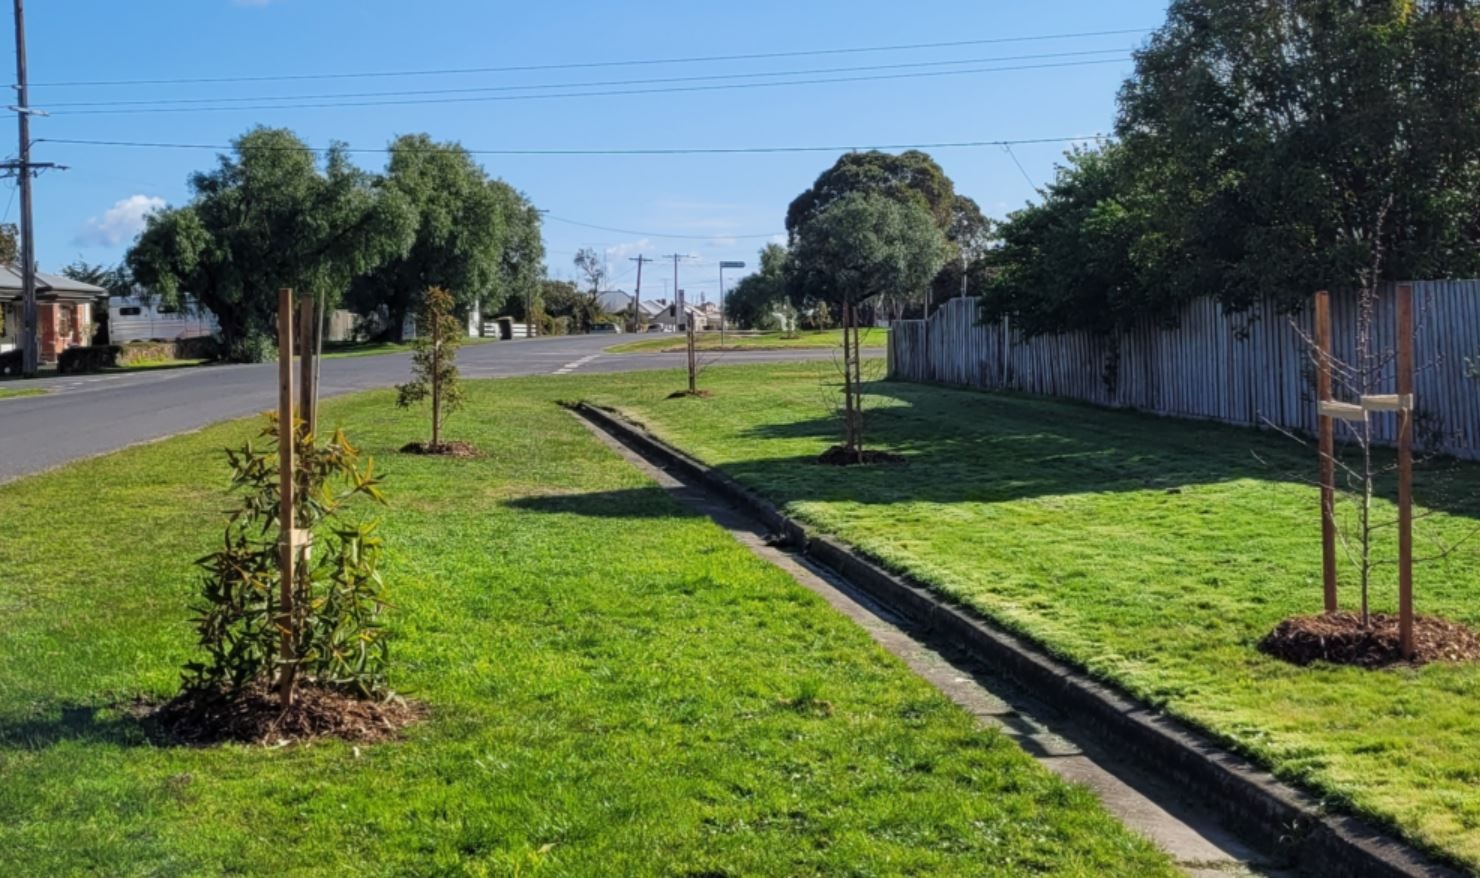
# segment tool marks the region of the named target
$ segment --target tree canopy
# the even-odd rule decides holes
[[[808,290],[811,298],[836,305],[860,303],[879,295],[904,294],[924,288],[936,276],[949,254],[949,244],[924,206],[911,200],[898,200],[878,193],[851,193],[838,199],[799,228],[789,262],[793,285]]]
[[[776,243],[769,243],[759,251],[759,270],[744,277],[726,294],[724,306],[727,320],[743,327],[759,329],[774,329],[777,321],[776,314],[786,303],[786,268],[788,256],[786,248]]]
[[[840,157],[835,164],[820,175],[813,185],[794,199],[788,209],[785,226],[794,245],[803,226],[843,198],[855,194],[873,194],[922,208],[949,242],[948,258],[932,284],[910,290],[910,301],[923,301],[927,287],[932,288],[938,299],[959,295],[961,284],[961,261],[964,254],[969,265],[978,264],[991,239],[993,227],[973,200],[957,193],[953,182],[933,158],[920,150],[909,150],[897,155],[879,151],[851,152]],[[792,298],[806,308],[811,298],[806,290],[792,289]]]
[[[513,199],[518,195],[506,184],[491,179],[466,150],[456,143],[438,143],[427,134],[405,135],[393,142],[381,189],[411,207],[413,235],[409,248],[356,280],[349,296],[353,308],[364,315],[383,309],[388,319],[387,334],[399,340],[406,314],[426,289],[437,287],[447,290],[459,311],[465,311],[480,301],[490,312],[497,309],[509,291],[504,263],[505,236],[510,218],[528,221]]]
[[[191,176],[192,200],[186,205],[153,213],[125,259],[134,279],[171,306],[179,307],[187,293],[217,316],[226,357],[236,360],[261,360],[272,352],[278,288],[289,287],[333,305],[352,279],[406,251],[414,232],[414,215],[404,197],[375,186],[371,177],[351,164],[342,145],[331,147],[323,161],[289,130],[259,127],[234,140],[232,154],[219,156],[216,169]]]
[[[1282,4],[1249,0],[1173,0],[1166,23],[1137,55],[1135,73],[1121,90],[1118,142],[1095,156],[1073,155],[1042,204],[1015,213],[1001,231],[1005,244],[994,260],[1001,271],[986,313],[1012,313],[1043,330],[1112,326],[1135,314],[1165,314],[1190,297],[1212,294],[1235,309],[1267,296],[1297,306],[1319,288],[1363,288],[1382,281],[1468,275],[1480,270],[1480,5],[1472,0],[1293,0]],[[1098,280],[1073,267],[1093,264],[1106,274]],[[1076,229],[1084,235],[1077,249],[1070,240]]]

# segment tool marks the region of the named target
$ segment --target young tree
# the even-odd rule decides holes
[[[409,407],[429,398],[431,403],[431,440],[425,451],[432,454],[442,453],[448,448],[442,441],[442,428],[447,417],[461,408],[464,398],[455,361],[456,352],[461,343],[464,327],[454,313],[455,303],[451,294],[440,287],[432,287],[425,292],[417,317],[417,331],[412,358],[413,376],[411,381],[398,387],[398,407]]]
[[[183,207],[168,208],[148,216],[146,227],[127,254],[126,263],[136,281],[167,304],[180,308],[187,293],[218,318],[225,357],[238,361],[261,361],[272,352],[278,288],[291,287],[332,306],[352,279],[404,251],[411,239],[414,218],[401,196],[373,187],[370,177],[350,163],[342,145],[331,148],[322,164],[308,146],[286,129],[257,128],[234,140],[232,155],[219,157],[217,169],[191,176],[192,201]]]
[[[390,146],[390,158],[381,187],[411,206],[413,231],[411,244],[394,258],[355,280],[348,300],[357,313],[368,315],[382,310],[387,319],[386,336],[401,341],[406,316],[414,306],[418,291],[438,286],[449,292],[459,313],[466,313],[479,301],[491,312],[501,306],[511,287],[502,282],[508,220],[519,212],[510,199],[515,195],[506,184],[491,179],[466,150],[456,143],[437,143],[427,134],[401,136]]]
[[[793,279],[820,301],[837,305],[841,313],[843,332],[843,457],[850,462],[864,462],[861,398],[862,362],[858,336],[859,306],[882,294],[903,294],[923,288],[936,276],[949,253],[949,243],[922,205],[871,193],[854,193],[841,198],[809,220],[798,231],[791,261]]]

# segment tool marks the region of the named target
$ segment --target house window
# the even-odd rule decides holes
[[[63,307],[58,309],[57,330],[57,334],[62,337],[69,336],[72,332],[74,309],[70,307]]]
[[[141,307],[123,307],[118,310],[121,317],[133,317],[140,316],[142,312]]]

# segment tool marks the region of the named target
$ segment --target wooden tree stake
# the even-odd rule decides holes
[[[278,421],[279,477],[280,504],[279,523],[280,602],[278,623],[281,630],[281,658],[283,666],[279,681],[279,699],[284,710],[291,706],[294,678],[293,606],[297,549],[296,545],[294,441],[293,330],[293,294],[291,289],[285,288],[279,290],[278,315],[279,392]]]
[[[316,434],[317,384],[315,347],[317,334],[315,301],[312,296],[306,296],[299,303],[299,333],[300,373],[298,406],[301,418],[309,434]]]
[[[1332,401],[1332,334],[1329,291],[1320,291],[1314,296],[1314,325],[1317,353],[1317,399],[1322,411],[1318,419],[1322,523],[1322,545],[1324,604],[1326,613],[1335,613],[1338,608],[1337,556],[1336,552],[1334,420],[1326,411]]]
[[[1399,610],[1400,642],[1403,658],[1412,659],[1414,651],[1413,635],[1414,621],[1413,590],[1413,512],[1412,508],[1414,411],[1412,405],[1414,389],[1414,333],[1413,288],[1402,284],[1397,291],[1397,324],[1396,357],[1397,387],[1399,403],[1398,466],[1399,547]]]

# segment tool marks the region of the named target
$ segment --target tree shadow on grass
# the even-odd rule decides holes
[[[811,455],[725,461],[723,470],[781,502],[812,501],[882,504],[918,501],[938,503],[1001,502],[1056,496],[1162,490],[1174,493],[1192,486],[1247,480],[1312,485],[1318,471],[1315,451],[1284,435],[1230,425],[1177,419],[1003,393],[981,393],[891,382],[870,382],[865,392],[892,402],[864,413],[865,446],[904,455],[910,466],[900,469],[863,467],[846,470],[817,466]],[[1480,518],[1480,465],[1437,458],[1417,466],[1415,492],[1422,507],[1456,515]],[[841,437],[841,420],[827,413],[817,418],[756,425],[736,431],[740,440],[817,440],[819,453]],[[1389,475],[1378,482],[1378,495],[1396,501],[1396,479]]]
[[[22,718],[0,715],[0,753],[9,750],[43,750],[65,742],[79,742],[131,747],[142,746],[158,746],[166,741],[143,715],[148,706],[143,703],[127,703],[107,705],[58,704],[49,706],[39,714]]]
[[[697,517],[697,513],[688,507],[675,502],[669,489],[654,485],[650,486],[573,494],[536,495],[505,501],[502,505],[512,509],[549,514],[621,519],[668,519]]]

